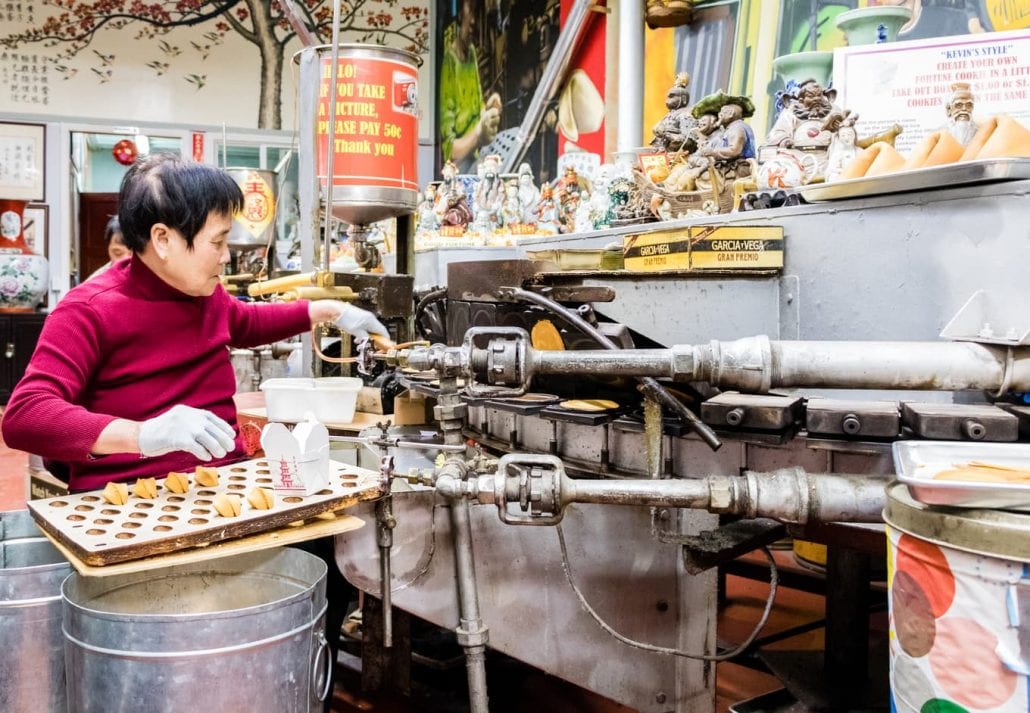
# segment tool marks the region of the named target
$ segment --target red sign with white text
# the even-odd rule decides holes
[[[334,164],[334,185],[377,186],[418,191],[417,174],[417,73],[413,66],[395,60],[375,58],[348,59],[340,57],[337,70],[335,127],[333,134],[335,151]],[[331,58],[324,58],[322,62],[316,130],[319,179],[324,179],[327,173],[328,154],[327,149],[331,108],[329,99],[332,89]]]
[[[204,158],[204,133],[194,132],[192,135],[192,159],[197,162],[202,162]]]

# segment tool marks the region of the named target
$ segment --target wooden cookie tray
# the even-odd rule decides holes
[[[131,494],[125,505],[111,505],[96,491],[30,501],[26,504],[37,524],[86,565],[101,566],[207,545],[228,539],[260,533],[379,497],[382,492],[379,473],[336,462],[330,462],[330,487],[310,496],[291,492],[276,492],[275,503],[270,510],[255,509],[247,501],[247,494],[255,487],[272,488],[272,462],[263,458],[218,467],[219,483],[212,487],[197,486],[190,472],[190,489],[184,494],[172,493],[165,488],[163,478],[158,481],[157,499],[144,499]],[[239,517],[221,517],[213,506],[213,497],[227,492],[243,498]]]

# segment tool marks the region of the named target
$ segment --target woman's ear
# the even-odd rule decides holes
[[[163,260],[167,260],[169,256],[170,243],[172,238],[171,229],[166,225],[162,223],[158,223],[151,226],[150,237],[150,242],[153,246],[157,257]]]

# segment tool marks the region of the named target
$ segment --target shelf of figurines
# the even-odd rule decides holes
[[[1013,167],[1010,162],[1030,158],[1030,130],[1011,117],[974,118],[974,99],[969,83],[955,82],[942,114],[940,127],[926,135],[906,156],[893,147],[902,128],[899,123],[878,134],[860,137],[857,114],[836,105],[836,91],[813,79],[790,81],[777,97],[775,122],[761,144],[746,120],[756,112],[751,99],[718,91],[691,105],[687,75],[681,74],[666,95],[667,114],[654,126],[650,146],[615,154],[613,163],[561,159],[558,180],[537,187],[531,166],[523,163],[516,173],[501,173],[501,156],[483,155],[474,175],[462,175],[451,161],[444,165],[441,179],[427,186],[417,212],[416,250],[456,247],[513,246],[531,238],[587,233],[628,225],[798,205],[803,202],[956,186],[956,175],[972,182],[1021,178],[1026,171],[1026,161]]]

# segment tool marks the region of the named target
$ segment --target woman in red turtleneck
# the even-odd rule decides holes
[[[216,168],[186,161],[165,153],[142,159],[125,174],[119,197],[119,221],[132,257],[70,291],[47,318],[37,348],[3,415],[2,432],[7,445],[68,464],[71,491],[102,488],[107,482],[191,469],[202,461],[214,466],[244,457],[234,406],[235,379],[228,348],[255,346],[296,335],[318,322],[333,322],[360,339],[371,333],[387,336],[387,329],[369,313],[347,304],[326,300],[285,304],[245,304],[227,294],[218,280],[229,257],[227,238],[233,214],[242,207],[242,192],[230,177]]]

